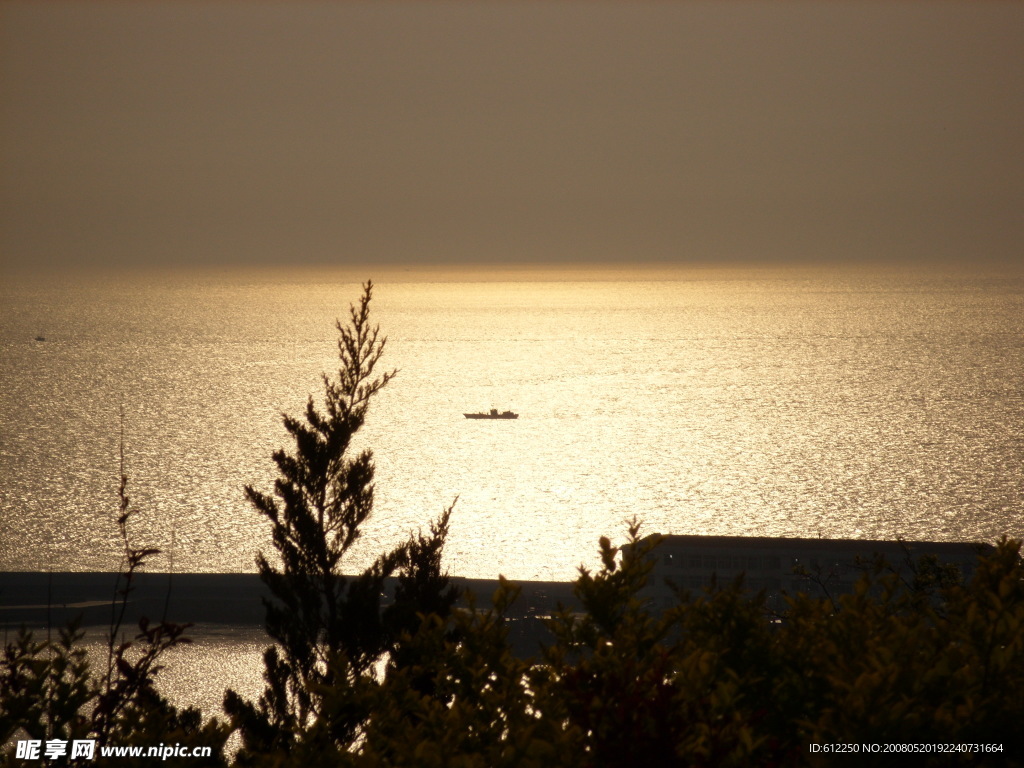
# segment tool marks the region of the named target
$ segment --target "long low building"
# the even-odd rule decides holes
[[[939,563],[956,566],[965,579],[972,578],[980,555],[993,549],[989,544],[867,540],[681,535],[665,535],[654,552],[656,560],[649,586],[650,595],[658,607],[667,607],[675,598],[672,585],[695,593],[715,583],[725,585],[742,576],[744,587],[751,592],[765,591],[770,608],[780,606],[784,595],[800,593],[833,597],[852,592],[857,581],[878,557],[883,557],[889,567],[904,575],[909,574],[912,563],[924,556],[934,556]]]

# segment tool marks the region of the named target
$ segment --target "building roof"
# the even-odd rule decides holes
[[[784,551],[819,550],[846,551],[852,553],[863,553],[867,551],[887,551],[908,549],[915,554],[930,554],[952,556],[975,555],[993,550],[992,544],[976,542],[942,542],[899,540],[845,539],[808,538],[683,535],[668,535],[652,534],[641,540],[646,542],[660,535],[662,548],[702,548],[749,549]]]

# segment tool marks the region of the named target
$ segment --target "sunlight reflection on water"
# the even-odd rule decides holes
[[[458,499],[447,556],[451,571],[466,576],[569,580],[580,563],[594,564],[597,536],[623,534],[622,520],[635,515],[660,532],[955,540],[1020,535],[1024,346],[1024,293],[1021,281],[904,275],[694,272],[668,280],[533,282],[380,282],[375,301],[376,318],[390,339],[385,361],[401,373],[379,398],[359,442],[376,452],[378,501],[353,570]],[[272,486],[271,452],[285,442],[279,413],[299,411],[335,360],[335,321],[360,291],[352,281],[229,275],[3,288],[0,486],[0,570],[108,570],[116,567],[116,499],[119,404],[125,403],[129,491],[142,510],[139,539],[173,551],[178,571],[252,571],[255,553],[269,544],[265,528],[243,499],[243,485]],[[517,421],[467,421],[461,413],[494,407],[519,411]]]

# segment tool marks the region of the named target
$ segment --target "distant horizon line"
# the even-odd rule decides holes
[[[894,274],[932,270],[939,275],[954,275],[1024,277],[1024,265],[981,259],[969,263],[953,260],[920,261],[916,260],[864,260],[839,262],[815,262],[807,260],[759,260],[751,259],[719,260],[707,259],[682,262],[652,261],[608,261],[432,262],[351,262],[347,263],[309,262],[286,264],[224,262],[212,263],[137,264],[25,265],[5,266],[0,273],[16,280],[31,281],[51,279],[57,282],[90,278],[99,280],[138,277],[190,277],[227,278],[245,274],[280,278],[290,276],[301,281],[314,277],[334,282],[362,284],[368,279],[378,282],[421,282],[427,279],[438,282],[567,281],[638,281],[686,279],[687,274],[706,277],[712,274],[745,276],[782,271],[809,274],[873,273]]]

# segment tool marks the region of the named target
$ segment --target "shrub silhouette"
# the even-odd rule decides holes
[[[650,574],[652,541],[642,541],[635,521],[623,547],[600,540],[601,569],[592,574],[582,569],[575,586],[579,610],[563,610],[550,621],[553,639],[535,660],[514,659],[501,620],[512,591],[503,583],[489,612],[454,610],[450,618],[459,632],[446,634],[442,620],[426,623],[411,641],[423,647],[437,686],[447,689],[448,699],[417,696],[408,682],[409,669],[389,677],[375,690],[365,738],[351,764],[364,766],[751,766],[892,765],[894,753],[870,753],[870,744],[915,752],[915,765],[1024,766],[1019,723],[1024,721],[1024,581],[1019,541],[1004,540],[984,559],[970,584],[944,582],[937,600],[927,600],[882,572],[865,574],[854,594],[832,601],[795,595],[781,620],[767,611],[763,595],[752,599],[739,582],[712,588],[698,595],[680,594],[675,607],[654,615],[645,603],[643,588]],[[811,744],[854,744],[858,754],[811,753]]]
[[[223,748],[229,730],[215,718],[205,721],[198,708],[179,709],[157,690],[155,682],[170,649],[191,642],[185,635],[189,625],[140,617],[137,631],[130,641],[121,635],[135,576],[159,550],[132,545],[128,525],[139,513],[127,494],[128,479],[124,466],[124,448],[122,439],[118,526],[124,556],[117,574],[110,624],[106,636],[106,660],[99,672],[92,667],[84,643],[85,634],[75,621],[59,631],[57,639],[36,640],[32,632],[22,628],[14,639],[7,642],[0,663],[0,744],[8,744],[12,738],[64,742],[65,755],[48,760],[40,750],[44,764],[142,766],[152,762],[144,758],[121,757],[103,760],[97,748],[92,758],[71,758],[73,740],[94,740],[97,747],[109,744],[150,747],[160,744],[177,744],[187,747],[211,747],[212,756],[191,761],[197,766],[224,765]],[[10,746],[0,758],[2,765],[23,765]]]

